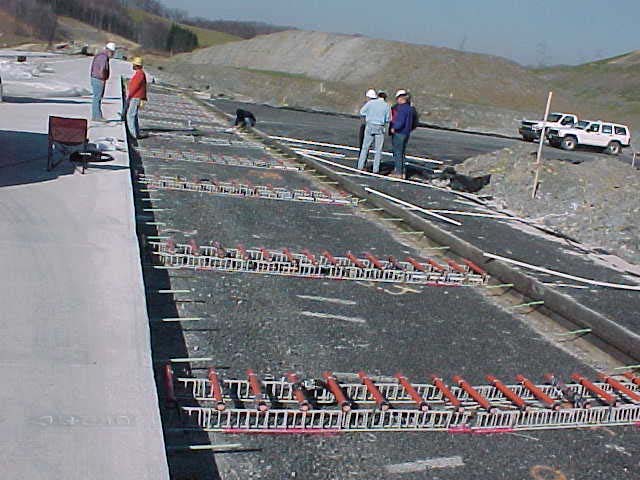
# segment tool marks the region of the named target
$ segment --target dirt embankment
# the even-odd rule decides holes
[[[469,159],[457,168],[459,172],[471,175],[492,174],[491,183],[481,191],[482,194],[493,195],[499,206],[525,217],[536,219],[587,245],[604,249],[635,264],[640,264],[640,202],[637,195],[640,190],[640,172],[614,158],[604,158],[596,156],[591,160],[576,164],[562,158],[563,154],[558,150],[546,149],[539,193],[535,200],[531,199],[536,147],[524,144]]]
[[[390,94],[401,87],[411,90],[424,122],[450,127],[515,135],[519,119],[526,115],[538,116],[546,98],[547,88],[533,73],[515,63],[499,57],[455,51],[451,49],[417,45],[353,36],[303,31],[287,31],[200,50],[191,54],[177,56],[164,67],[164,76],[168,81],[195,88],[208,88],[214,95],[221,93],[240,95],[253,100],[280,105],[284,104],[354,113],[362,102],[364,91],[369,88],[386,89]],[[559,109],[568,103],[559,95],[555,105]]]

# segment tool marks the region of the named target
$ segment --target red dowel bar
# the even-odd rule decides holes
[[[263,260],[267,261],[271,261],[272,259],[271,253],[265,249],[264,248],[260,248],[260,251],[262,255]]]
[[[463,267],[453,260],[451,259],[445,259],[446,263],[453,269],[458,272],[464,274],[468,272],[463,268]]]
[[[327,387],[334,396],[338,405],[339,405],[343,412],[349,412],[351,409],[351,405],[344,394],[335,377],[331,372],[324,372],[323,377],[326,383]]]
[[[167,405],[172,406],[177,405],[177,399],[175,393],[174,386],[174,382],[173,369],[171,364],[167,363],[164,368],[164,379],[165,383],[166,399]]]
[[[607,392],[601,388],[595,385],[584,377],[576,373],[571,375],[571,379],[577,382],[592,393],[602,401],[607,404],[611,406],[615,406],[617,402],[616,397]]]
[[[394,268],[398,269],[399,270],[405,270],[405,266],[404,266],[393,256],[389,256],[388,260],[390,264],[392,264]]]
[[[304,412],[308,411],[311,407],[309,402],[306,398],[305,394],[302,388],[301,388],[299,380],[296,374],[291,372],[287,374],[288,381],[292,384],[292,389],[294,397],[298,403],[300,410]]]
[[[419,409],[424,412],[428,411],[429,407],[428,405],[415,389],[404,375],[400,374],[396,374],[395,377],[398,381],[405,391],[416,404]]]
[[[172,239],[168,239],[166,242],[166,250],[170,253],[174,253],[175,251],[176,245],[174,240]]]
[[[522,410],[528,409],[527,403],[523,399],[510,389],[502,382],[492,375],[489,375],[485,378],[497,389],[510,401],[515,405]]]
[[[188,242],[188,244],[191,250],[191,253],[196,256],[200,254],[200,248],[194,239],[190,239]]]
[[[222,258],[225,258],[227,255],[227,253],[223,246],[218,242],[217,242],[212,246],[214,246],[217,257],[218,256]]]
[[[411,257],[406,258],[407,262],[411,264],[417,271],[421,271],[422,272],[426,271],[425,267],[413,258]]]
[[[309,261],[314,265],[317,265],[318,262],[316,258],[309,250],[306,249],[302,251],[302,254],[306,256]]]
[[[350,252],[347,252],[346,257],[352,264],[358,268],[362,268],[362,269],[366,268],[364,264],[362,264],[358,258]]]
[[[219,381],[218,374],[214,368],[210,368],[208,372],[208,378],[210,382],[211,388],[211,396],[215,402],[215,406],[216,410],[220,411],[224,411],[226,408],[223,397],[222,392],[221,385]]]
[[[600,373],[598,377],[620,393],[632,400],[633,402],[640,403],[640,395],[627,387],[622,383],[604,374]]]
[[[363,384],[374,399],[377,405],[380,410],[385,411],[390,408],[390,404],[384,397],[374,383],[366,374],[364,371],[359,371],[358,375],[361,380]]]
[[[636,385],[640,386],[640,377],[635,376],[633,373],[629,372],[623,374],[625,378],[626,378]]]
[[[548,407],[557,410],[560,408],[556,401],[549,396],[540,389],[528,379],[521,375],[517,375],[516,380],[523,385],[526,389],[530,391],[533,396]]]
[[[441,378],[434,375],[432,378],[433,384],[441,391],[444,396],[456,409],[460,411],[463,409],[462,405],[460,401],[446,385]]]
[[[337,263],[338,263],[336,259],[330,252],[326,251],[322,253],[323,257],[324,257],[333,265],[337,265]]]
[[[442,272],[446,271],[446,268],[433,260],[434,259],[429,259],[428,258],[427,263],[436,270]]]
[[[488,411],[494,410],[489,401],[476,390],[465,380],[461,377],[457,375],[453,377],[453,381],[469,395],[474,400],[484,409]]]
[[[368,252],[365,252],[365,258],[376,268],[381,270],[384,269],[384,265],[380,262],[380,260],[372,254]]]
[[[243,245],[239,245],[237,246],[237,250],[239,253],[241,258],[248,261],[249,257],[245,247]]]
[[[257,409],[262,412],[266,411],[270,408],[265,400],[261,385],[259,380],[257,376],[253,370],[249,369],[247,373],[250,389],[254,397]]]
[[[482,276],[488,276],[487,272],[480,267],[476,264],[466,259],[461,260],[474,272]]]
[[[284,250],[283,248],[283,253],[286,257],[287,259],[290,263],[294,263],[296,262],[295,258],[289,250],[290,249],[285,248]]]

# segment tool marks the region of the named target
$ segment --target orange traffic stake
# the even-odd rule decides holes
[[[604,390],[594,384],[584,377],[576,373],[571,375],[571,379],[577,382],[592,393],[602,401],[607,404],[611,406],[615,406],[617,402],[616,397],[610,394]]]
[[[255,402],[258,410],[262,412],[268,411],[269,407],[266,401],[265,401],[260,382],[257,376],[253,370],[249,369],[247,373],[250,389],[254,397]]]
[[[425,412],[429,410],[429,406],[410,383],[407,378],[403,375],[398,373],[394,377],[398,380],[399,384],[403,387],[405,391],[411,398],[415,402],[417,406],[421,411]]]
[[[529,380],[521,375],[517,375],[516,380],[523,385],[526,389],[530,391],[533,396],[549,408],[556,410],[560,409],[560,405],[553,399],[545,393]]]
[[[441,392],[444,396],[458,411],[462,411],[463,409],[461,402],[445,384],[441,378],[434,375],[432,375],[432,379],[433,383]]]
[[[475,389],[465,380],[461,377],[457,375],[453,377],[453,381],[461,388],[483,408],[488,411],[492,411],[495,409],[491,406],[490,402]]]
[[[344,413],[348,412],[352,409],[349,401],[348,401],[336,379],[331,372],[324,372],[323,377],[325,381],[328,388],[335,398],[337,403],[341,408]]]
[[[622,383],[606,375],[599,373],[598,377],[620,393],[624,395],[630,399],[634,402],[639,403],[640,401],[640,395],[627,387]]]
[[[526,410],[528,407],[526,403],[523,399],[510,389],[502,382],[495,377],[496,376],[488,375],[485,378],[509,400],[522,410]]]
[[[288,379],[292,386],[293,394],[295,398],[299,405],[299,409],[304,412],[308,411],[311,407],[309,401],[307,400],[298,378],[296,374],[291,372],[286,375]]]
[[[359,371],[358,375],[362,382],[376,402],[376,404],[380,410],[385,411],[390,408],[390,404],[384,397],[374,383],[366,374],[364,371]]]
[[[223,397],[222,391],[217,372],[214,368],[210,368],[208,372],[208,378],[210,382],[211,386],[211,396],[215,402],[215,406],[216,410],[220,411],[224,411],[226,408]]]

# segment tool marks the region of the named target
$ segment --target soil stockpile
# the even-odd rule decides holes
[[[531,188],[533,180],[536,148],[531,145],[521,145],[473,158],[456,167],[458,172],[473,176],[492,174],[491,183],[479,193],[493,196],[498,206],[524,217],[532,218],[588,245],[602,248],[635,264],[640,264],[640,172],[613,157],[609,158],[594,154],[593,160],[576,164],[564,159],[562,150],[545,149],[540,188],[537,199],[531,200]]]
[[[163,75],[168,81],[195,88],[208,88],[214,93],[239,94],[255,101],[334,110],[353,113],[359,108],[367,88],[386,89],[391,95],[399,88],[411,89],[422,121],[443,126],[516,135],[519,120],[542,109],[548,90],[538,77],[520,65],[499,57],[456,51],[451,49],[374,39],[365,37],[302,31],[287,31],[258,37],[250,40],[225,44],[174,57],[164,68]],[[561,108],[565,102],[557,97],[554,107]]]

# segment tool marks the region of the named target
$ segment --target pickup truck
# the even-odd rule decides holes
[[[560,147],[566,150],[574,150],[578,145],[601,148],[607,153],[613,155],[617,155],[621,153],[623,147],[629,147],[631,142],[630,130],[627,126],[608,122],[598,121],[582,121],[571,128],[553,128],[548,130],[547,137],[552,146]]]
[[[563,113],[552,113],[547,117],[546,128],[563,128],[572,127],[579,122],[576,115]],[[543,126],[543,121],[522,120],[519,132],[525,141],[535,141],[539,139]]]

